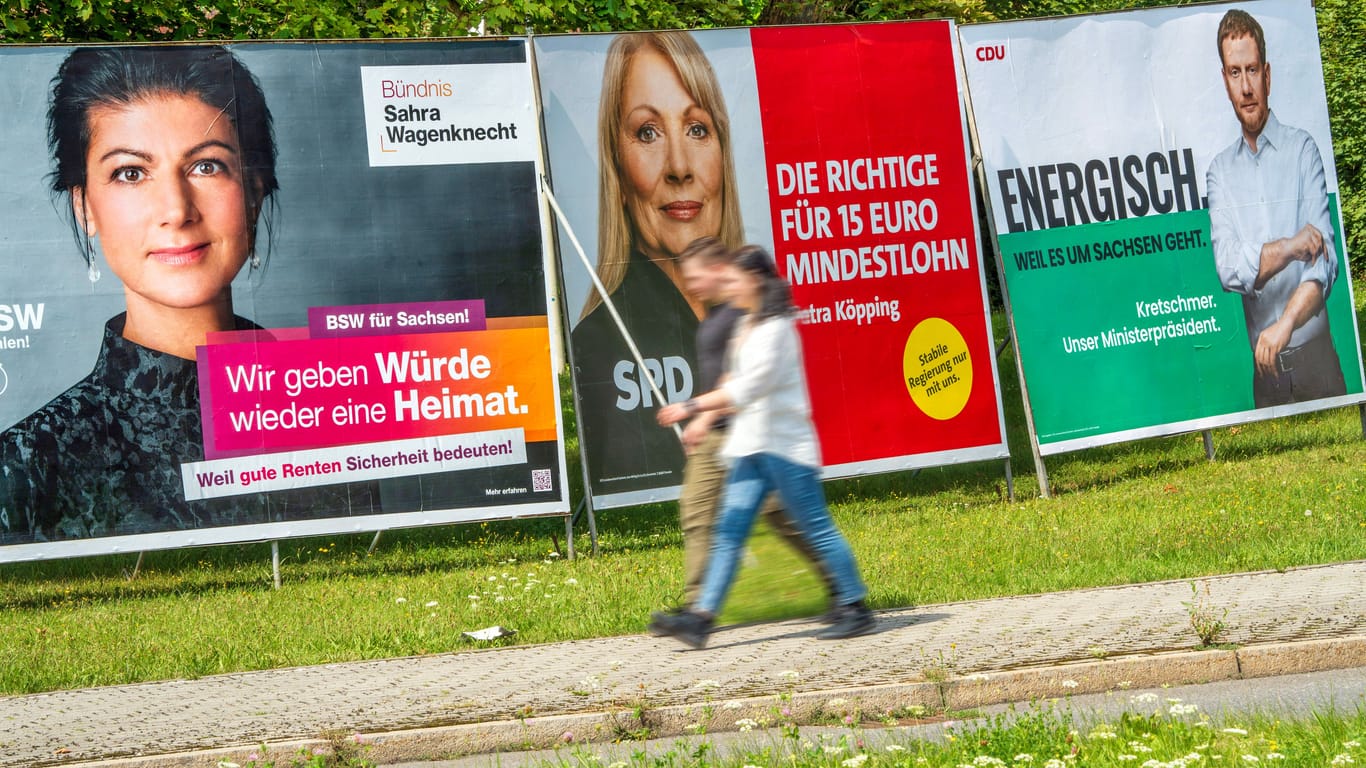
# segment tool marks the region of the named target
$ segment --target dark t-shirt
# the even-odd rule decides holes
[[[729,343],[737,323],[746,312],[727,303],[721,303],[710,308],[698,327],[696,338],[696,348],[698,364],[698,381],[696,392],[700,394],[715,390],[724,371]],[[715,419],[712,424],[712,429],[726,429],[730,420],[723,416]]]

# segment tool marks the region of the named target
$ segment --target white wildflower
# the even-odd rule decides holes
[[[407,598],[403,597],[399,597],[395,598],[395,603],[398,604],[402,604],[407,602]]]
[[[1224,733],[1243,736],[1247,736],[1249,732],[1244,729],[1232,727],[1222,729],[1223,734]]]
[[[1136,755],[1126,754],[1121,754],[1117,756],[1117,760],[1124,762],[1131,761],[1135,761],[1138,759]]]
[[[1150,692],[1135,695],[1130,697],[1130,703],[1137,704],[1145,704],[1158,702],[1159,697],[1155,694]]]
[[[1361,746],[1359,741],[1354,740],[1349,740],[1351,741],[1344,742],[1343,746],[1348,749],[1355,749]]]
[[[1354,758],[1349,754],[1341,753],[1333,757],[1329,764],[1335,766],[1342,765],[1349,765],[1355,763]]]
[[[859,768],[862,764],[868,760],[868,755],[865,753],[861,753],[841,762],[844,768]]]
[[[565,579],[563,583],[567,585],[576,585],[579,583],[577,579],[572,577]]]
[[[433,608],[439,606],[439,601],[433,600],[425,603],[423,607],[429,608]]]
[[[1031,754],[1023,753],[1022,754],[1018,754],[1014,757],[1013,762],[1020,763],[1029,763],[1033,761],[1035,757]]]
[[[745,718],[736,721],[735,724],[737,728],[740,732],[748,732],[754,729],[759,724],[753,719],[749,718]]]
[[[846,699],[840,698],[833,698],[826,702],[827,706],[835,708],[843,707],[848,703]]]
[[[1282,760],[1286,759],[1286,755],[1276,752],[1269,752],[1264,758],[1269,761]]]
[[[707,691],[714,690],[720,688],[720,684],[717,680],[705,679],[704,680],[700,680],[694,685],[698,690]]]
[[[884,749],[888,752],[897,752],[904,751],[905,747],[899,744],[887,744]]]
[[[722,710],[734,710],[742,708],[743,705],[737,701],[732,700],[725,702],[722,706]]]
[[[1245,754],[1241,756],[1243,762],[1251,764],[1260,762],[1260,758],[1258,756],[1250,754]]]
[[[1079,685],[1077,681],[1068,679],[1061,682],[1062,687],[1069,689],[1075,689]]]

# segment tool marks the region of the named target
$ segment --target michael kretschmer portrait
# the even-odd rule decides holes
[[[1216,267],[1224,290],[1240,294],[1255,364],[1252,383],[1255,406],[1260,408],[1345,394],[1344,376],[1332,339],[1325,304],[1339,272],[1322,157],[1311,134],[1281,122],[1269,106],[1272,74],[1262,27],[1248,12],[1230,9],[1218,24],[1217,39],[1223,83],[1241,129],[1239,136],[1213,159],[1207,174],[1208,203]]]
[[[685,32],[623,34],[614,39],[607,51],[598,116],[599,195],[597,273],[668,400],[681,401],[695,393],[694,335],[705,308],[684,292],[678,257],[695,239],[710,235],[735,248],[745,239],[732,154],[731,126],[721,88],[710,63],[691,35]],[[571,337],[579,375],[584,444],[589,467],[607,492],[679,483],[684,454],[675,435],[653,423],[658,405],[596,290],[589,297]]]
[[[85,47],[70,52],[52,81],[47,116],[52,191],[69,220],[79,259],[71,262],[97,282],[106,269],[123,282],[126,310],[107,321],[97,359],[86,377],[0,435],[0,543],[55,540],[261,522],[370,508],[367,486],[347,486],[189,502],[184,499],[180,464],[204,459],[195,351],[212,332],[259,330],[251,321],[234,314],[231,282],[245,268],[259,273],[267,259],[257,235],[269,226],[278,184],[271,116],[258,81],[227,49],[212,47]]]

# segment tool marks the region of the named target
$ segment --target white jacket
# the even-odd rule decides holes
[[[799,338],[793,316],[779,316],[752,323],[748,316],[738,323],[728,351],[728,377],[722,386],[729,396],[736,413],[730,424],[728,437],[721,454],[733,458],[762,453],[775,454],[793,462],[817,468],[821,466],[819,445],[812,421]]]

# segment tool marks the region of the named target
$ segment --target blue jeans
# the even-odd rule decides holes
[[[692,609],[717,614],[732,584],[745,543],[752,529],[758,509],[769,492],[776,490],[792,523],[823,562],[833,584],[837,603],[843,606],[866,598],[867,590],[859,575],[851,548],[836,527],[828,509],[815,468],[789,461],[774,454],[760,453],[735,459],[725,486],[721,511],[713,527],[710,555],[699,599]]]

